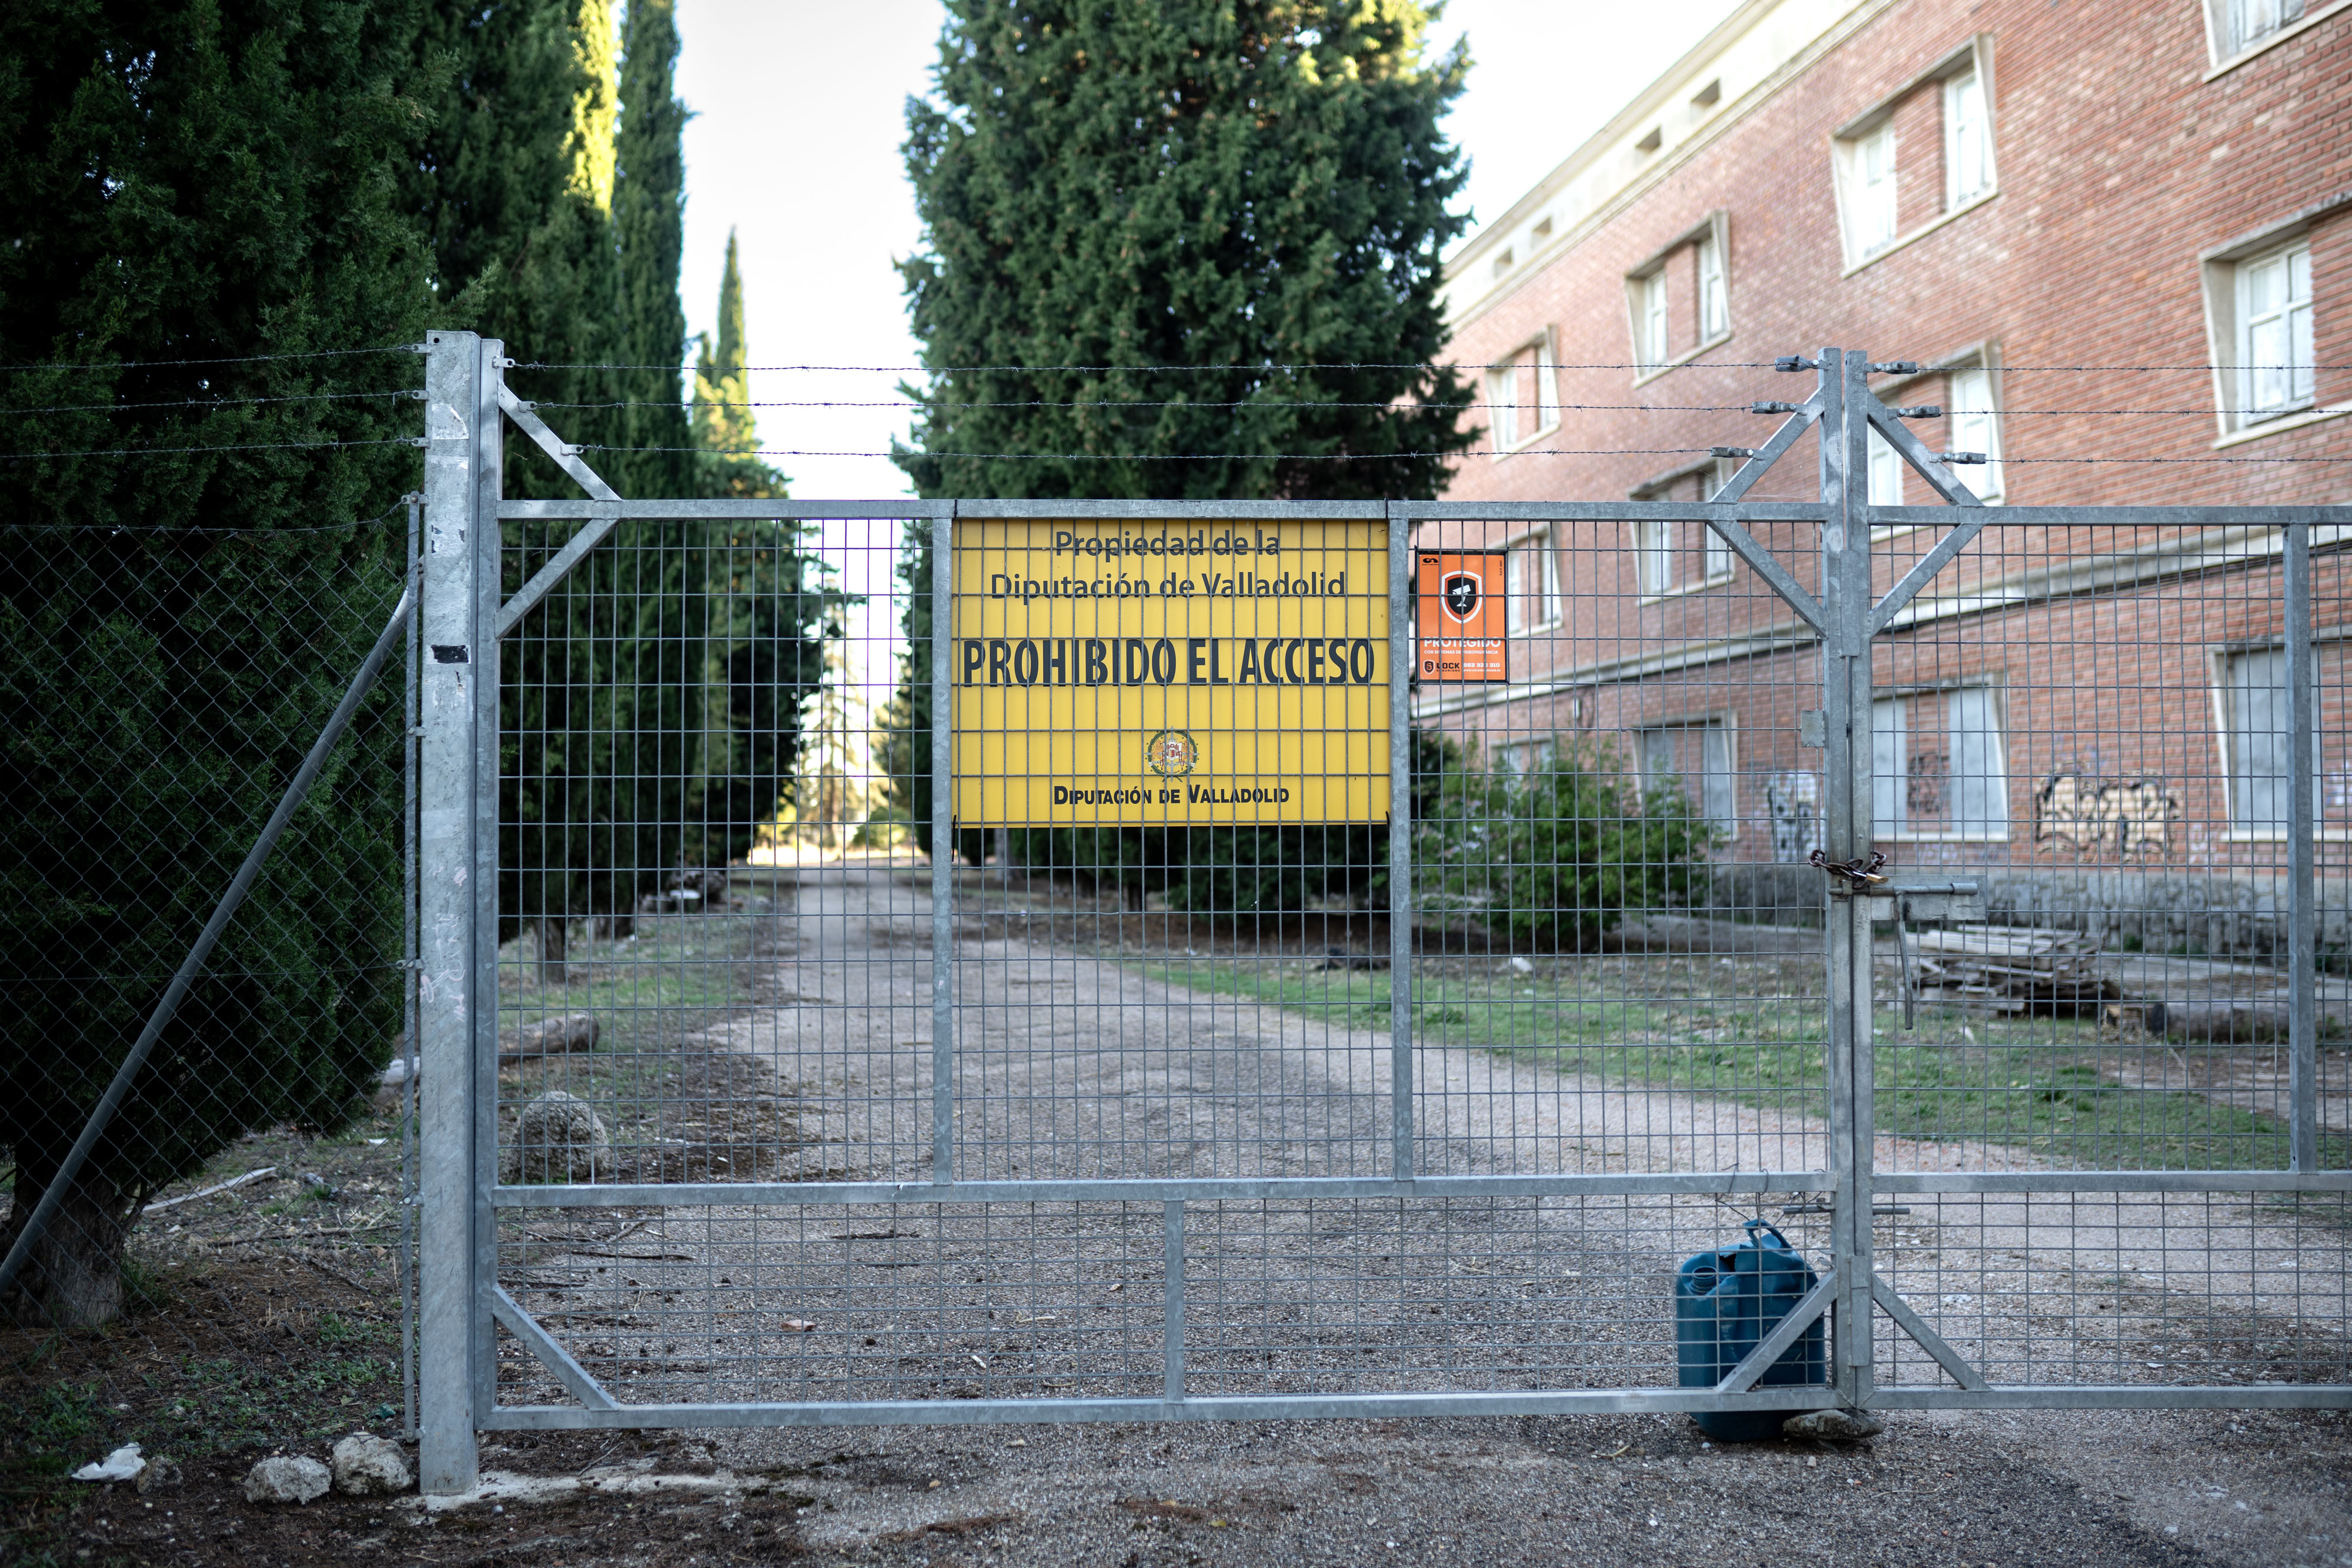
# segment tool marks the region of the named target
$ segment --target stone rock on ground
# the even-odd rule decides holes
[[[1843,1441],[1854,1441],[1875,1437],[1885,1430],[1884,1418],[1864,1411],[1832,1409],[1807,1413],[1790,1417],[1783,1423],[1782,1431],[1786,1437]]]
[[[332,1481],[335,1491],[351,1496],[393,1495],[406,1491],[412,1480],[404,1450],[394,1442],[365,1433],[356,1433],[337,1442],[331,1453]]]
[[[512,1178],[527,1182],[572,1182],[595,1179],[600,1165],[609,1168],[614,1156],[608,1130],[588,1103],[565,1091],[550,1090],[526,1103],[519,1113],[515,1146],[509,1158]]]
[[[499,1052],[501,1066],[543,1056],[593,1051],[599,1038],[600,1027],[594,1016],[586,1013],[560,1016],[501,1033]]]
[[[250,1502],[306,1504],[327,1492],[332,1481],[328,1467],[308,1457],[270,1457],[256,1463],[246,1479],[244,1495]]]
[[[183,1469],[177,1461],[166,1457],[156,1456],[149,1458],[134,1482],[135,1490],[143,1496],[180,1487],[184,1479]]]

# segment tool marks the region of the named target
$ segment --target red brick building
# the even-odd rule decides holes
[[[1777,421],[1748,413],[1750,400],[1804,398],[1811,378],[1771,372],[1773,359],[1834,343],[1923,368],[1873,379],[1885,402],[1947,411],[1915,426],[1931,449],[1984,453],[1960,477],[2002,505],[2352,503],[2352,5],[2346,0],[2136,0],[2118,7],[2013,0],[1750,0],[1447,264],[1455,357],[1489,365],[1473,419],[1491,438],[1459,466],[1449,501],[1705,499],[1734,465],[1707,449],[1759,444]],[[2286,798],[2278,529],[1994,528],[1885,640],[1875,673],[1879,835],[1920,860],[2241,874],[2275,867]],[[1758,863],[1801,858],[1811,782],[1794,715],[1818,703],[1818,662],[1783,607],[1697,523],[1433,524],[1422,542],[1508,549],[1514,662],[1507,685],[1424,688],[1420,716],[1505,752],[1580,732],[1609,739],[1653,776],[1677,775],[1731,837],[1729,858]],[[2321,690],[2320,827],[2333,843],[2352,828],[2352,772],[2345,749],[2343,529],[2318,530],[2313,586]],[[1874,437],[1872,500],[1921,506],[1937,498]],[[1808,436],[1748,499],[1813,497],[1816,447]],[[1885,583],[1932,543],[1933,528],[1880,529]],[[1810,584],[1810,524],[1759,530]],[[2236,948],[2268,937],[2189,935],[2190,945]]]

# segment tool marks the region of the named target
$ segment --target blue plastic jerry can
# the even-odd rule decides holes
[[[1819,1281],[1806,1260],[1763,1219],[1746,1221],[1747,1239],[1734,1247],[1694,1255],[1680,1266],[1675,1286],[1679,1383],[1684,1387],[1711,1387],[1725,1378]],[[1816,1319],[1762,1375],[1757,1386],[1827,1385],[1822,1320]],[[1695,1416],[1703,1430],[1718,1441],[1762,1441],[1780,1436],[1782,1422],[1797,1410],[1777,1410],[1753,1413],[1704,1412]]]

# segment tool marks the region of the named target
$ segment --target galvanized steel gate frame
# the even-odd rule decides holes
[[[1872,894],[1966,893],[1965,885],[1896,877],[1862,895],[1825,877],[1830,1170],[1421,1176],[1414,1170],[1411,835],[1391,831],[1392,1167],[1387,1177],[957,1180],[954,1024],[952,856],[932,862],[933,1173],[931,1181],[508,1186],[498,1181],[496,1058],[499,639],[625,518],[921,519],[938,526],[933,603],[950,605],[952,522],[968,518],[1383,519],[1389,532],[1391,792],[1400,829],[1409,812],[1410,549],[1416,522],[1678,520],[1708,526],[1820,638],[1826,859],[1850,862],[1872,851],[1871,642],[1982,528],[2098,524],[2275,528],[2283,532],[2293,776],[2308,775],[2315,754],[2311,563],[2315,529],[2337,544],[2352,528],[2352,507],[1987,507],[1867,389],[1867,356],[1832,347],[1783,367],[1814,373],[1805,402],[1758,407],[1787,417],[1760,448],[1717,450],[1742,462],[1712,501],[1509,504],[625,501],[504,384],[502,343],[457,331],[429,340],[423,545],[419,856],[421,1136],[420,1436],[425,1490],[460,1492],[476,1484],[476,1433],[485,1429],[1323,1417],[1812,1408],[1818,1390],[1752,1386],[1808,1326],[1828,1313],[1833,1395],[1847,1407],[2352,1407],[2352,1385],[1990,1385],[1873,1269],[1873,1200],[1896,1194],[2352,1191],[2352,1172],[2317,1168],[2315,809],[2310,790],[2289,790],[2291,1157],[2284,1171],[1880,1172],[1872,1155]],[[498,1283],[496,1228],[500,1209],[635,1206],[1156,1200],[1166,1207],[1163,1397],[622,1406]],[[1833,1264],[1817,1288],[1717,1387],[1187,1397],[1183,1366],[1184,1206],[1214,1199],[1824,1192],[1831,1194]],[[500,494],[501,446],[510,423],[582,486],[581,501],[506,501]],[[579,519],[571,541],[505,603],[499,600],[502,521]],[[503,1324],[578,1400],[577,1406],[501,1406],[496,1393],[495,1324]],[[1958,1387],[1874,1385],[1874,1302],[1951,1375]],[[1818,502],[1759,504],[1742,499],[1767,469],[1818,424],[1822,433]],[[1874,507],[1864,481],[1874,430],[1948,504]],[[1882,524],[1949,529],[1883,597],[1872,595],[1871,538]],[[1822,591],[1817,600],[1748,530],[1755,522],[1819,525]],[[950,776],[950,634],[945,614],[933,639],[933,777]],[[934,789],[933,842],[950,842],[950,790]]]

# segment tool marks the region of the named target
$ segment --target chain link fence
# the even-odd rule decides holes
[[[409,782],[415,507],[394,506],[384,517],[343,528],[278,531],[6,527],[0,538],[0,789],[9,803],[0,984],[11,1018],[0,1042],[0,1140],[11,1152],[10,1283],[0,1336],[0,1465],[29,1482],[131,1440],[153,1455],[186,1458],[415,1425],[403,1363],[409,1351],[414,1122],[399,1061],[413,1014]]]

